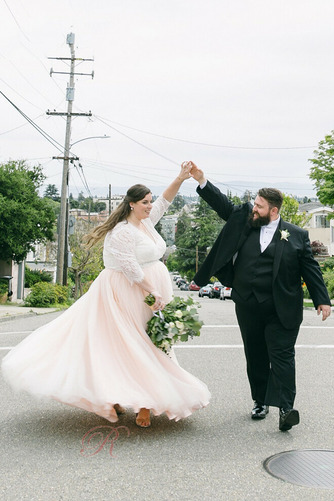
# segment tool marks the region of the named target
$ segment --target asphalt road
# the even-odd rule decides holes
[[[163,416],[152,419],[152,427],[140,430],[134,423],[134,414],[129,411],[114,427],[96,415],[52,401],[39,401],[25,394],[15,394],[1,378],[1,477],[0,496],[4,501],[39,500],[44,501],[111,500],[158,501],[177,500],[188,501],[219,500],[333,500],[334,490],[304,487],[282,481],[268,474],[262,465],[265,459],[280,452],[303,449],[317,449],[334,450],[333,378],[334,366],[334,315],[323,323],[314,310],[306,310],[296,349],[297,369],[297,392],[296,407],[300,411],[301,423],[289,432],[283,433],[278,430],[278,410],[273,408],[265,420],[256,423],[249,418],[252,404],[245,372],[245,364],[240,335],[231,301],[201,298],[200,316],[205,323],[201,336],[175,349],[180,365],[207,383],[212,395],[211,405],[176,423]],[[0,351],[1,357],[38,326],[49,321],[60,313],[0,322]],[[91,442],[91,450],[87,447],[91,430],[97,427],[106,443],[99,451],[96,440]],[[82,453],[82,440],[87,435]],[[178,291],[177,295],[190,294]]]

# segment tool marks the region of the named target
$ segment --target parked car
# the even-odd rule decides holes
[[[214,282],[212,288],[211,294],[210,297],[213,298],[219,298],[220,296],[220,292],[223,286],[222,285],[220,282]]]
[[[179,286],[179,282],[181,281],[185,281],[187,280],[182,277],[178,277],[175,282],[177,286],[178,284]]]
[[[225,300],[227,298],[231,299],[232,288],[231,287],[227,287],[223,286],[222,287],[220,291],[220,300]]]
[[[189,285],[189,290],[194,291],[198,291],[200,290],[200,286],[199,286],[193,281],[191,281]]]
[[[180,287],[180,290],[187,291],[189,290],[189,283],[187,282],[183,283],[182,284]]]
[[[203,297],[206,296],[210,297],[210,295],[212,288],[212,284],[208,284],[205,286],[201,287],[198,293],[199,297]]]
[[[185,284],[189,284],[188,283],[186,279],[179,279],[176,283],[179,288],[183,285]]]
[[[173,281],[175,281],[180,278],[182,277],[179,275],[174,275],[173,277]]]

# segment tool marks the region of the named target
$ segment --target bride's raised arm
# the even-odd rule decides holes
[[[167,188],[163,191],[163,196],[167,201],[172,202],[178,192],[180,187],[185,180],[191,178],[190,171],[192,167],[192,166],[190,162],[183,162],[181,165],[180,173],[178,175]]]

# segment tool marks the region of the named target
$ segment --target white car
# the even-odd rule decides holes
[[[220,291],[220,300],[225,300],[227,298],[231,299],[232,288],[230,287],[223,286]]]

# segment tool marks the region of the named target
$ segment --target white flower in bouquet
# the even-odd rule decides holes
[[[174,314],[177,318],[182,318],[182,311],[180,310],[176,310]]]
[[[183,331],[184,329],[184,324],[182,322],[178,321],[176,321],[175,324],[177,328],[179,331]]]
[[[160,346],[162,350],[168,352],[168,351],[170,348],[170,342],[169,342],[166,340],[162,341],[162,342]]]
[[[174,333],[170,328],[168,331],[167,337],[170,341],[172,343],[173,338],[175,334]]]

